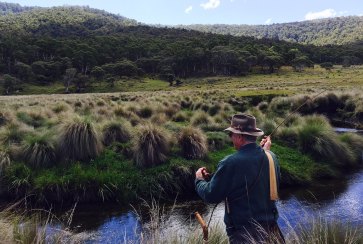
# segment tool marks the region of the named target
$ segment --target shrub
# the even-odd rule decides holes
[[[207,139],[203,132],[199,129],[198,129],[191,127],[186,127],[181,130],[181,131],[178,137],[178,144],[179,144],[181,148],[181,152],[183,156],[184,157],[188,159],[197,159],[202,158],[207,154],[208,150],[207,143]]]
[[[59,141],[59,147],[60,153],[68,159],[84,161],[87,161],[99,155],[102,149],[102,145],[100,140],[98,134],[93,125],[88,118],[81,118],[77,117],[72,121],[70,121],[63,124],[61,135]]]
[[[327,160],[332,162],[338,165],[351,164],[354,160],[354,155],[351,149],[344,143],[339,140],[336,133],[333,130],[326,118],[322,116],[307,116],[303,125],[299,128],[298,133],[298,140],[299,146],[303,151],[311,154],[317,158]]]
[[[129,130],[130,125],[125,121],[111,121],[104,126],[103,131],[103,141],[104,145],[108,146],[112,144],[114,142],[119,142],[123,143],[127,142],[131,139],[130,128]]]
[[[167,132],[159,127],[151,124],[145,124],[147,125],[142,125],[137,128],[137,133],[134,139],[133,143],[134,159],[137,166],[142,167],[149,167],[161,164],[167,160],[167,156],[169,152],[169,145],[170,139]]]
[[[29,135],[24,142],[22,148],[23,153],[22,157],[26,164],[34,168],[41,168],[48,167],[55,163],[56,159],[56,153],[55,148],[49,135],[50,134],[45,134],[41,135]]]
[[[197,112],[192,116],[191,120],[191,124],[194,126],[196,126],[204,124],[208,124],[212,123],[212,121],[210,117],[207,113],[203,112],[199,111],[201,112]]]

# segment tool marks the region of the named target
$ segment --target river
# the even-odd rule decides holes
[[[351,174],[344,179],[321,182],[317,185],[306,188],[295,188],[282,190],[280,195],[281,200],[277,203],[280,215],[279,222],[283,232],[287,233],[287,229],[305,222],[313,217],[320,216],[326,219],[338,219],[348,224],[363,226],[363,171],[357,173]],[[131,207],[123,208],[117,205],[104,204],[96,206],[77,206],[75,210],[71,227],[73,230],[83,236],[84,243],[123,243],[125,239],[134,240],[142,229],[142,225]],[[165,206],[164,217],[166,231],[170,231],[174,233],[181,233],[198,228],[196,221],[193,217],[193,211],[199,211],[208,221],[214,205],[208,205],[199,200],[194,200],[175,204],[173,208],[170,206]],[[211,225],[223,222],[224,204],[220,203],[215,210],[212,218]],[[147,225],[147,221],[142,223]]]

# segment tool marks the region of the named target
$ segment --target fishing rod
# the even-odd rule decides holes
[[[306,104],[311,100],[312,101],[313,101],[319,96],[326,91],[327,91],[327,89],[323,89],[323,91],[322,91],[314,96],[314,97],[310,99],[310,96],[307,100],[306,98],[306,101],[293,111],[289,113],[287,117],[279,124],[274,128],[274,130],[266,137],[271,137],[277,130],[280,126],[284,124],[290,117],[298,111]]]

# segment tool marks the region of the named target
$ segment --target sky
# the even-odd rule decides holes
[[[290,0],[71,0],[0,0],[6,2],[18,3],[23,6],[38,6],[45,7],[69,5],[80,5],[100,9],[132,19],[147,24],[175,25],[182,24],[186,25],[191,24],[242,24],[255,25],[292,22],[317,19],[321,18],[345,16],[363,16],[363,3],[359,0],[302,0],[298,1]]]

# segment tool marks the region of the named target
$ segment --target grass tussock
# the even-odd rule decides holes
[[[314,115],[306,117],[305,122],[298,130],[298,143],[302,151],[309,153],[316,157],[316,158],[328,160],[334,164],[339,165],[344,165],[355,164],[354,155],[351,148],[346,144],[344,142],[340,141],[337,135],[333,130],[328,121],[325,117],[321,116]]]
[[[34,168],[44,168],[49,167],[55,165],[56,159],[56,150],[53,141],[52,136],[46,133],[42,135],[29,135],[23,143],[22,147],[22,151],[23,155],[19,157],[23,159],[25,163],[29,165]]]
[[[130,129],[131,125],[126,121],[124,120],[120,120],[122,121],[112,121],[107,123],[104,127],[102,133],[103,140],[104,145],[108,146],[112,144],[114,142],[118,142],[123,143],[128,142],[131,138],[131,134]]]
[[[96,157],[101,153],[102,149],[102,144],[98,134],[93,123],[87,118],[83,118],[77,117],[72,121],[70,121],[63,124],[58,144],[61,155],[62,155],[68,159],[84,161],[88,161]]]
[[[181,130],[179,135],[178,138],[178,143],[181,149],[181,155],[187,159],[199,159],[205,157],[208,152],[208,149],[207,138],[201,130],[196,128],[190,127],[186,127]]]
[[[133,144],[134,158],[136,165],[140,167],[149,167],[161,164],[167,161],[170,148],[170,137],[167,132],[163,129],[152,124],[147,124],[137,127],[137,133],[134,138]]]
[[[194,114],[191,119],[191,124],[194,126],[198,126],[206,124],[207,125],[212,123],[213,122],[211,118],[207,113],[200,111]]]
[[[1,129],[0,134],[0,142],[4,145],[9,146],[12,144],[18,144],[22,142],[26,135],[30,133],[33,130],[25,125],[17,123],[11,123]]]

